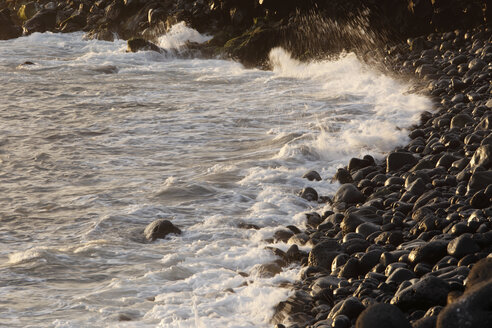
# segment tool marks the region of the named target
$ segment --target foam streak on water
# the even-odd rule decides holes
[[[318,207],[295,196],[303,187],[312,186],[326,196],[338,187],[325,182],[310,182],[300,177],[308,170],[317,169],[326,180],[351,157],[369,153],[379,155],[407,141],[405,128],[416,121],[418,113],[430,107],[428,99],[405,93],[407,86],[369,70],[350,54],[334,62],[298,63],[283,49],[272,50],[273,71],[248,70],[232,61],[171,58],[154,52],[125,53],[125,42],[85,41],[82,34],[52,34],[46,33],[0,42],[0,189],[0,322],[11,327],[267,327],[274,305],[288,296],[290,290],[279,286],[297,279],[298,267],[288,267],[274,277],[261,276],[259,265],[275,260],[264,241],[281,225],[294,224],[303,227],[303,213]],[[170,217],[185,233],[149,244],[141,238],[144,227],[155,219]],[[161,46],[179,47],[187,37],[201,43],[205,38],[180,25],[173,35],[161,40]],[[238,229],[240,222],[258,225],[260,230]],[[30,60],[35,65],[19,65]],[[290,245],[278,244],[285,251]]]

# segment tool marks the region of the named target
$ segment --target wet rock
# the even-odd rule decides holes
[[[311,188],[312,187],[307,187],[302,190],[300,194],[300,197],[307,200],[308,201],[317,201],[318,199],[318,194],[315,189]]]
[[[354,204],[364,202],[365,198],[365,196],[359,191],[355,185],[348,183],[341,185],[334,197],[333,201],[337,203],[343,202],[349,204]]]
[[[365,159],[354,158],[350,159],[347,169],[351,172],[354,171],[370,166],[375,165],[374,159],[372,157],[368,156],[363,158]]]
[[[87,23],[87,17],[85,13],[80,11],[77,11],[77,12],[65,20],[60,24],[61,30],[61,31],[66,33],[68,32],[72,32],[79,31],[85,27]]]
[[[467,192],[470,193],[478,191],[476,190],[484,189],[488,186],[492,184],[492,171],[488,170],[490,171],[475,171],[471,176],[468,183],[467,188]]]
[[[341,229],[346,234],[351,232],[355,232],[359,225],[364,224],[362,223],[381,224],[383,219],[375,213],[369,210],[360,209],[353,212],[345,215],[340,225]]]
[[[351,319],[355,319],[365,308],[362,304],[357,298],[353,297],[348,298],[339,302],[333,307],[328,316],[328,318],[332,319],[340,315],[344,315]]]
[[[310,266],[318,266],[330,270],[333,259],[341,252],[341,246],[336,240],[332,239],[333,240],[327,240],[315,245],[309,253],[308,262]]]
[[[483,130],[490,131],[491,128],[492,130],[492,115],[488,115],[484,117],[476,127],[475,129],[478,130]],[[486,103],[488,104],[491,102],[490,100]],[[487,107],[491,108],[490,106]]]
[[[357,278],[361,272],[360,268],[360,264],[359,260],[353,257],[350,257],[347,262],[344,264],[339,273],[339,277],[342,277],[348,279],[353,278]]]
[[[320,181],[322,180],[321,177],[318,172],[314,171],[310,171],[303,175],[303,178],[308,179],[310,181]]]
[[[272,262],[273,263],[260,264],[255,266],[252,270],[252,274],[258,276],[258,277],[267,278],[273,277],[283,271],[281,267],[278,263]]]
[[[6,9],[4,9],[0,11],[0,40],[5,40],[9,39],[16,38],[22,35],[22,29],[19,27],[15,25],[10,16],[11,15],[10,10]]]
[[[295,234],[292,231],[284,229],[276,230],[273,236],[275,242],[279,242],[280,241],[285,243]]]
[[[350,328],[351,326],[351,319],[344,315],[337,315],[333,320],[331,326],[331,328]]]
[[[165,238],[168,234],[181,234],[181,230],[174,225],[173,223],[168,220],[163,219],[159,219],[154,221],[147,226],[144,231],[145,238],[148,240],[153,241],[157,239],[161,239]]]
[[[305,313],[310,312],[310,306],[312,301],[312,297],[303,291],[296,291],[294,295],[290,296],[287,300],[279,303],[276,307],[274,311],[274,315],[271,322],[275,324],[284,322],[288,320],[299,324],[303,324],[307,321],[313,319]]]
[[[351,239],[347,241],[342,244],[342,249],[348,254],[352,254],[365,251],[370,244],[369,242],[364,239],[360,239],[356,238],[358,239]]]
[[[469,124],[474,122],[473,118],[467,114],[458,114],[454,116],[451,121],[450,126],[451,129],[456,128],[461,128]]]
[[[492,280],[492,259],[488,258],[480,261],[472,269],[469,276],[473,277],[473,283],[468,284],[464,294],[457,298],[452,303],[448,305],[439,313],[436,326],[438,328],[479,327],[488,327],[492,326],[492,315],[491,311],[492,307]]]
[[[415,72],[418,76],[419,75],[420,78],[424,78],[425,76],[432,75],[436,74],[437,70],[433,65],[425,64],[424,64],[420,66],[415,70]]]
[[[377,231],[380,231],[380,226],[377,225],[372,223],[365,222],[358,225],[357,226],[355,232],[359,233],[365,237],[366,238],[373,233]]]
[[[386,172],[393,172],[398,170],[404,166],[408,165],[411,166],[415,165],[418,161],[418,159],[417,158],[412,155],[414,154],[403,152],[393,152],[388,155],[388,156],[386,160]]]
[[[414,196],[420,196],[428,189],[423,179],[419,178],[416,179],[416,180],[407,187],[407,192],[413,195]]]
[[[445,169],[449,169],[455,161],[459,160],[459,158],[450,154],[443,154],[445,155],[441,156],[436,165],[436,167],[437,167],[441,166],[447,168]]]
[[[415,248],[410,252],[409,257],[408,256],[410,262],[414,264],[423,262],[429,264],[434,264],[440,259],[447,254],[447,250],[448,242],[443,240],[439,240],[435,241],[429,242]]]
[[[160,52],[164,49],[162,49],[153,43],[142,38],[132,38],[127,41],[127,52],[150,51]]]
[[[480,251],[480,247],[477,244],[472,238],[470,234],[464,234],[449,242],[447,249],[448,254],[455,257],[459,259],[466,255],[474,253]]]
[[[340,168],[339,168],[334,176],[332,180],[333,181],[335,180],[340,182],[341,184],[352,183],[353,183],[353,179],[350,173],[346,169]]]
[[[433,315],[431,316],[425,316],[419,319],[412,322],[412,328],[436,328],[437,316]]]
[[[412,328],[409,322],[406,318],[403,312],[397,307],[389,304],[380,303],[370,306],[361,313],[357,319],[356,324],[356,328]]]
[[[450,290],[448,284],[441,279],[433,276],[427,276],[416,283],[402,290],[399,290],[391,300],[391,304],[398,306],[402,310],[407,311],[413,309],[420,309],[427,310],[429,307],[437,305],[446,305],[447,295]]]
[[[484,190],[480,190],[474,194],[470,200],[470,204],[473,208],[482,209],[490,207],[492,204],[491,200],[491,196],[487,195]]]
[[[55,10],[43,9],[37,13],[30,19],[25,22],[23,26],[24,30],[26,34],[30,34],[36,32],[43,33],[48,31],[52,31],[55,29],[57,21],[57,14]]]
[[[480,166],[481,166],[485,169],[488,169],[492,167],[492,145],[485,145],[478,147],[470,161],[470,167],[473,168]]]
[[[416,277],[414,272],[402,267],[403,268],[398,268],[392,272],[390,276],[387,278],[386,283],[395,283],[399,284],[403,282],[404,281],[412,279]]]
[[[492,257],[488,257],[483,259],[482,259],[475,264],[469,274],[466,280],[465,284],[467,289],[470,289],[475,286],[483,282],[490,281],[492,278]]]

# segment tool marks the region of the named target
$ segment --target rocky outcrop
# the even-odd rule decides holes
[[[22,29],[14,23],[11,17],[11,11],[8,9],[4,9],[0,11],[0,27],[1,25],[0,34],[0,40],[5,40],[9,39],[16,38],[22,35]]]
[[[171,221],[162,219],[158,219],[149,224],[145,229],[144,233],[146,240],[153,241],[157,239],[161,239],[165,238],[168,234],[181,234],[181,230],[172,223]]]
[[[218,0],[191,1],[187,0],[146,1],[140,0],[102,0],[93,2],[81,0],[54,2],[39,0],[27,2],[23,0],[13,0],[0,4],[0,9],[9,8],[15,29],[2,29],[2,33],[11,37],[18,36],[19,27],[23,28],[25,34],[48,31],[61,32],[86,31],[89,37],[112,41],[114,35],[124,39],[143,38],[151,42],[175,23],[182,21],[201,32],[215,35],[204,47],[208,55],[224,54],[240,61],[249,66],[266,66],[269,50],[276,46],[285,46],[297,58],[310,58],[338,53],[343,49],[365,52],[388,43],[435,31],[450,31],[457,28],[470,28],[490,21],[490,9],[485,0],[451,0],[441,1],[411,0],[388,0],[376,1],[354,0],[335,0],[331,1],[315,0],[304,1],[296,0],[283,1],[273,0],[256,1]],[[418,67],[421,76],[435,73],[428,64]],[[419,39],[412,43],[412,49],[417,50],[425,46],[425,41]]]

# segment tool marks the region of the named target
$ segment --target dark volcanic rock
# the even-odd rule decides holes
[[[480,166],[484,168],[484,169],[488,169],[491,168],[492,164],[492,145],[486,145],[480,146],[475,152],[471,160],[470,159],[470,164],[471,168],[476,168],[474,167]]]
[[[301,197],[309,201],[317,201],[318,199],[318,194],[315,189],[311,188],[312,187],[307,187],[301,191],[300,197]]]
[[[371,158],[367,158],[361,159],[357,158],[353,158],[350,160],[347,168],[349,172],[355,171],[375,164],[374,161],[375,160]]]
[[[146,239],[153,241],[156,239],[160,239],[164,238],[169,234],[181,234],[181,230],[168,220],[158,219],[149,224],[146,228],[144,232]]]
[[[310,171],[303,175],[303,178],[305,178],[309,180],[310,181],[320,181],[322,180],[321,177],[318,172],[314,171]]]
[[[130,52],[147,51],[151,51],[160,52],[164,50],[151,42],[146,40],[142,38],[132,38],[127,41],[127,47],[128,45],[127,51]]]
[[[352,183],[353,183],[353,179],[349,171],[343,168],[339,168],[334,176],[332,180],[336,180],[340,182],[341,184]]]
[[[492,184],[492,171],[488,170],[490,171],[477,171],[472,174],[468,183],[468,184],[467,188],[468,192],[472,192],[476,191],[480,189],[484,189],[488,186]]]
[[[313,247],[309,254],[308,260],[309,266],[318,266],[330,270],[333,259],[340,253],[341,249],[341,245],[335,240],[328,240],[323,242],[322,242]]]
[[[338,202],[343,202],[349,204],[354,204],[364,202],[365,198],[365,196],[359,191],[355,185],[348,183],[341,185],[334,197],[333,201],[337,203]]]
[[[388,156],[386,160],[386,171],[389,172],[397,171],[398,170],[404,166],[408,165],[412,166],[414,165],[418,162],[418,158],[414,157],[412,153],[400,152],[393,152],[388,155]]]
[[[22,29],[14,24],[10,16],[10,12],[8,9],[4,9],[0,11],[0,40],[5,40],[9,39],[16,38],[22,35]]]
[[[357,319],[356,324],[356,328],[411,328],[411,325],[402,312],[398,307],[388,304],[380,303],[371,306],[366,309],[361,313]]]
[[[328,318],[334,318],[339,315],[345,315],[351,319],[355,319],[365,308],[363,304],[355,297],[350,297],[340,302],[339,302],[333,307],[328,316]]]
[[[354,211],[345,215],[340,225],[340,227],[345,234],[352,232],[355,232],[357,228],[361,225],[365,223],[369,223],[375,225],[380,225],[383,221],[382,217],[377,214],[372,210],[368,208],[362,207]],[[371,225],[372,229],[376,229],[376,226],[372,226]]]
[[[436,240],[438,241],[433,241],[417,247],[412,250],[409,255],[408,258],[411,263],[415,264],[423,262],[429,264],[434,264],[440,259],[447,254],[448,242],[443,240]]]
[[[486,281],[492,280],[492,257],[487,257],[477,262],[473,267],[468,276],[466,280],[466,285],[467,289]]]
[[[446,305],[447,295],[450,290],[448,284],[441,279],[433,276],[428,276],[423,278],[418,282],[404,289],[397,292],[391,300],[391,304],[398,306],[401,309],[406,311],[412,309],[421,309],[425,310],[432,306],[439,305]]]
[[[53,31],[56,26],[56,21],[57,13],[55,10],[47,9],[43,9],[37,13],[30,19],[25,22],[23,27],[26,33],[29,34],[36,32],[42,33],[48,31]]]
[[[477,244],[471,237],[472,236],[468,234],[464,234],[454,239],[448,244],[447,248],[448,254],[453,256],[457,258],[460,258],[466,255],[477,252],[481,249]]]
[[[272,319],[272,323],[280,323],[286,321],[289,317],[290,321],[292,321],[303,324],[313,318],[306,314],[310,309],[312,299],[306,292],[302,291],[297,291],[294,295],[290,296],[286,301],[281,302],[277,305],[275,309],[275,313]]]
[[[492,325],[492,263],[492,258],[487,258],[477,263],[472,270],[469,275],[473,277],[473,282],[468,285],[464,294],[445,307],[439,314],[436,327],[441,328],[483,327],[491,327]]]
[[[390,276],[387,278],[386,282],[389,283],[395,283],[399,284],[406,280],[408,280],[412,279],[416,277],[414,272],[409,270],[405,268],[398,268],[393,272],[392,272]]]

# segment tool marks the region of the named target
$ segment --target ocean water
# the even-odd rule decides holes
[[[299,190],[310,185],[323,195],[332,195],[339,185],[328,182],[335,172],[352,157],[370,154],[380,159],[384,153],[408,141],[406,128],[417,121],[420,112],[431,108],[430,100],[408,92],[410,85],[385,76],[365,66],[351,53],[335,61],[301,63],[291,58],[287,49],[271,49],[272,72],[245,68],[231,60],[180,59],[179,53],[187,39],[200,43],[209,39],[180,23],[159,40],[162,47],[179,49],[168,56],[152,52],[127,53],[125,41],[108,42],[84,39],[84,34],[36,34],[0,43],[0,326],[11,327],[269,327],[274,306],[292,293],[289,285],[297,279],[300,268],[292,265],[273,277],[262,274],[261,265],[276,260],[267,245],[286,250],[291,245],[266,243],[278,227],[292,224],[304,228],[304,212],[327,209],[327,205],[308,202],[298,197]],[[151,243],[143,239],[144,227],[157,218],[170,218],[184,233]],[[313,168],[325,179],[321,182],[308,182],[302,175]],[[259,230],[239,228],[242,223],[258,225]]]

